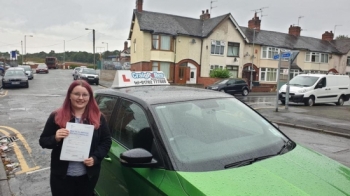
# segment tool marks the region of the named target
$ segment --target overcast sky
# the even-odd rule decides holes
[[[123,43],[127,40],[133,11],[136,0],[101,0],[97,1],[89,0],[0,0],[0,52],[15,50],[21,51],[21,40],[24,48],[24,35],[33,35],[33,37],[26,37],[26,53],[55,50],[57,52],[70,51],[93,51],[92,40],[92,32],[84,29],[93,27],[96,31],[96,52],[102,52],[107,49],[107,44],[102,44],[102,42],[108,43],[108,50],[123,50]],[[293,24],[298,25],[298,16],[303,16],[299,21],[299,25],[303,30],[300,35],[305,36],[320,38],[325,31],[334,31],[336,25],[335,35],[350,35],[350,0],[295,0],[291,1],[277,0],[215,0],[211,5],[211,0],[144,0],[143,9],[149,11],[165,13],[195,18],[199,18],[202,10],[210,9],[212,4],[211,17],[218,16],[231,13],[240,26],[247,26],[249,21],[254,15],[254,10],[262,11],[262,16],[261,29],[288,33],[289,26]],[[257,14],[261,17],[261,13]]]

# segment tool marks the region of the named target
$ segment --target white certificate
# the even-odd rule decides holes
[[[79,162],[83,161],[88,158],[90,150],[94,127],[93,125],[82,124],[78,123],[72,123],[68,122],[65,129],[69,130],[69,135],[63,140],[63,144],[60,157],[60,160],[73,161],[79,161]]]

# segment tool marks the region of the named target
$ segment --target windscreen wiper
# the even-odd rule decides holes
[[[280,151],[279,151],[275,154],[262,156],[245,160],[236,162],[234,163],[228,164],[224,166],[225,169],[230,168],[235,168],[252,164],[253,163],[262,160],[275,156],[279,155],[284,154],[289,147],[292,143],[289,139],[288,141],[285,141],[283,146],[282,146]]]

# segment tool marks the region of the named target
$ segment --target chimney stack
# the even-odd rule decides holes
[[[126,40],[124,43],[124,50],[127,50],[128,48],[128,42]]]
[[[203,20],[211,19],[210,18],[210,14],[208,8],[205,13],[204,9],[203,11],[202,9],[202,14],[200,15],[200,19]]]
[[[297,26],[290,25],[289,30],[289,35],[300,36],[301,31],[301,27]]]
[[[143,10],[143,0],[136,0],[136,9],[138,12],[142,12]]]
[[[322,33],[322,40],[331,41],[334,39],[334,35],[332,31],[328,32],[327,30],[323,35]]]
[[[256,31],[260,31],[261,21],[257,15],[257,14],[256,12],[254,16],[251,21],[250,19],[248,22],[248,28],[250,29],[254,29],[255,27]]]

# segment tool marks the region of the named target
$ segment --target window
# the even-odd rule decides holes
[[[168,35],[152,35],[152,49],[159,50],[171,50],[171,37]]]
[[[280,78],[278,79],[283,80],[287,80],[288,78],[288,69],[280,69]],[[297,69],[291,69],[290,72],[290,79],[291,79],[298,75],[302,73],[302,72]]]
[[[350,56],[348,56],[347,59],[347,66],[350,66]]]
[[[168,62],[159,62],[157,61],[152,63],[152,71],[163,71],[163,72],[167,78],[168,80],[172,80],[171,67],[174,67],[170,65],[172,64]]]
[[[217,69],[223,69],[223,66],[215,65],[211,65],[210,68],[210,70]]]
[[[211,43],[211,54],[218,55],[223,55],[224,53],[225,42],[224,41],[220,41],[212,40]]]
[[[135,38],[133,43],[134,45],[134,53],[136,53],[136,39]]]
[[[123,145],[128,149],[137,148],[139,144],[135,144],[135,140],[140,131],[148,132],[147,139],[143,138],[150,143],[146,146],[151,146],[153,141],[153,135],[151,130],[145,113],[142,108],[138,105],[130,101],[122,100],[117,111],[116,117],[112,126],[112,138],[113,138]],[[151,149],[145,149],[150,150]]]
[[[229,42],[228,44],[227,55],[229,57],[237,57],[239,56],[239,52],[240,44],[238,43]]]
[[[117,101],[117,98],[115,97],[111,97],[99,95],[96,99],[98,106],[101,112],[105,117],[107,121],[108,122],[109,122],[111,115],[113,111],[115,105]]]
[[[265,59],[273,59],[274,56],[278,54],[279,54],[279,49],[277,48],[272,47],[268,47],[264,46],[266,47],[262,47],[262,57],[260,58]]]
[[[328,63],[328,54],[322,53],[311,52],[307,52],[305,58],[305,62],[309,62],[322,63]]]
[[[277,79],[276,75],[277,69],[273,68],[261,68],[260,71],[260,81],[274,82],[278,80]]]
[[[234,66],[228,65],[227,64],[226,69],[229,70],[230,74],[231,77],[234,78],[238,78],[238,66]]]

